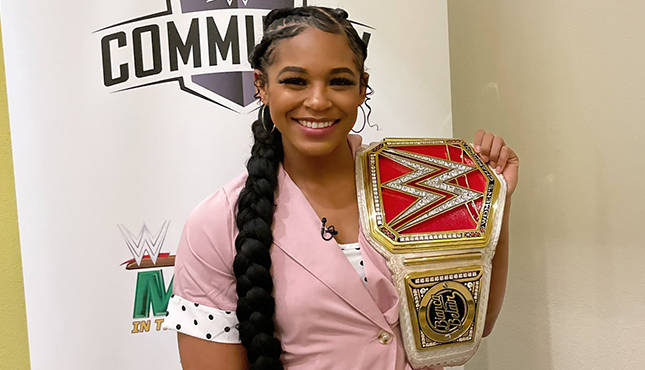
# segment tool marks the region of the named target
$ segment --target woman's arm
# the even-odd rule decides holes
[[[473,142],[475,151],[478,152],[483,161],[487,163],[505,178],[507,185],[506,199],[500,234],[492,264],[492,272],[486,318],[483,336],[487,336],[491,333],[501,309],[505,294],[508,269],[509,239],[509,229],[511,198],[518,182],[519,158],[511,148],[507,146],[503,138],[480,129],[475,134]]]
[[[510,198],[506,201],[501,230],[495,254],[493,259],[491,279],[488,302],[487,310],[483,335],[485,337],[491,333],[501,309],[505,294],[508,268],[509,232],[510,206]]]
[[[245,370],[249,368],[246,351],[242,344],[233,344],[213,342],[180,333],[178,333],[178,344],[182,367],[185,370]]]

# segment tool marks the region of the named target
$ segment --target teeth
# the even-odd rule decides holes
[[[313,129],[320,128],[325,128],[331,126],[334,122],[335,121],[319,122],[315,122],[300,120],[296,120],[299,124],[309,128],[315,128]]]

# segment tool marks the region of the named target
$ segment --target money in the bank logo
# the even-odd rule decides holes
[[[131,232],[125,225],[118,225],[125,244],[131,254],[132,258],[122,263],[127,271],[136,272],[136,284],[134,288],[134,294],[131,334],[156,332],[160,330],[166,315],[168,303],[171,296],[174,276],[174,270],[175,256],[168,253],[162,252],[170,221],[164,221],[158,231],[152,233],[145,223],[136,233]]]

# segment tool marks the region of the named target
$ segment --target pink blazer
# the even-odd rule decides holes
[[[366,289],[360,278],[334,240],[324,241],[320,235],[321,221],[300,190],[281,166],[279,173],[277,203],[273,225],[274,245],[271,252],[275,291],[277,332],[284,350],[282,361],[287,369],[378,369],[397,370],[410,369],[402,343],[398,320],[399,300],[384,258],[368,244],[361,229],[358,239],[368,282]],[[233,269],[235,251],[234,242],[237,232],[234,219],[236,201],[247,177],[243,174],[227,184],[197,206],[186,223],[177,252],[173,293],[197,303],[227,311],[235,311],[237,299]],[[351,134],[348,140],[354,152],[359,148],[361,137]],[[391,341],[384,340],[390,334]]]

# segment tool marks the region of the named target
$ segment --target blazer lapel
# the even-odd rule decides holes
[[[381,311],[347,259],[334,240],[324,241],[320,235],[321,222],[305,196],[284,170],[281,166],[278,181],[278,193],[273,227],[274,243],[288,255],[347,303],[381,328],[387,330],[391,330]]]
[[[365,273],[368,280],[368,290],[376,304],[390,326],[395,326],[399,318],[399,296],[392,280],[392,275],[386,263],[385,258],[368,242],[363,233],[362,228],[359,237],[359,241],[361,245],[361,252],[364,263]]]

